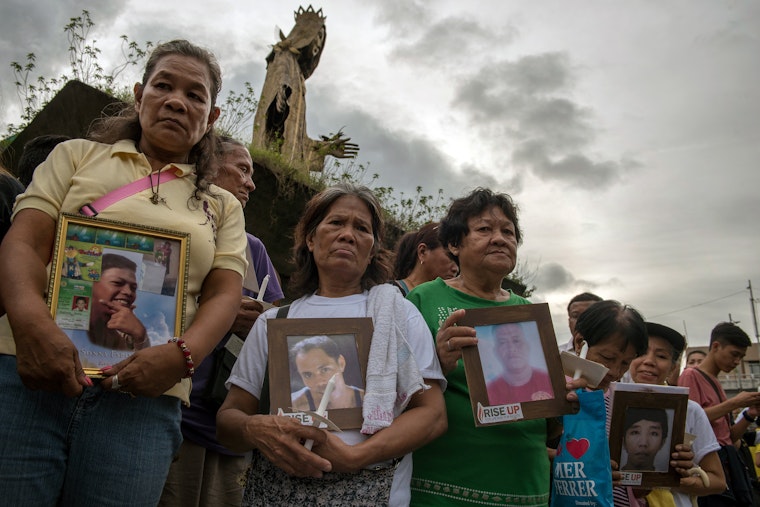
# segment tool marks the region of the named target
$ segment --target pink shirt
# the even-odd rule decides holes
[[[678,380],[678,385],[688,387],[689,389],[689,398],[698,403],[704,409],[711,407],[723,402],[727,399],[726,394],[717,378],[707,373],[704,374],[709,376],[718,388],[718,392],[703,374],[695,368],[687,368],[681,374]],[[730,445],[731,443],[729,420],[726,415],[710,422],[719,444],[724,445]]]
[[[530,379],[526,384],[519,386],[515,386],[507,383],[502,376],[489,383],[487,387],[488,398],[491,405],[498,405],[550,399],[554,398],[554,395],[549,374],[543,371],[534,369]]]

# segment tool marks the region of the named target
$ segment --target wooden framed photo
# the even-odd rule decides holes
[[[55,321],[77,347],[82,365],[87,376],[98,377],[102,367],[117,363],[143,348],[166,343],[172,336],[180,336],[184,330],[187,277],[189,258],[189,234],[72,214],[62,213],[59,217],[48,288],[47,302]]]
[[[678,487],[681,477],[670,464],[671,453],[675,452],[675,446],[684,441],[684,431],[689,389],[683,387],[640,384],[614,383],[610,386],[612,390],[612,412],[609,441],[611,458],[619,463],[623,478],[622,484],[646,489],[657,487]]]
[[[463,348],[463,357],[474,417],[476,426],[486,426],[523,420],[552,417],[577,412],[578,406],[566,400],[566,384],[548,304],[533,304],[490,308],[468,309],[458,325],[475,327],[478,340],[477,346]]]
[[[299,419],[304,424],[313,424],[313,418],[306,412],[316,412],[320,406],[328,381],[335,375],[335,384],[328,402],[325,416],[342,430],[360,428],[363,422],[362,411],[366,381],[367,366],[373,329],[372,318],[288,318],[268,320],[268,347],[270,402],[270,413],[288,415]]]

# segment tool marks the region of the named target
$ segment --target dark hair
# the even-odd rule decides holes
[[[298,342],[290,349],[289,354],[291,361],[294,361],[299,354],[305,354],[312,350],[318,349],[324,351],[327,356],[332,358],[337,362],[341,354],[336,342],[327,336],[323,335],[319,335],[304,339]]]
[[[686,346],[686,340],[679,332],[669,327],[659,324],[647,321],[646,326],[649,337],[657,337],[666,341],[670,345],[673,364],[676,363]]]
[[[376,285],[385,283],[390,279],[391,271],[390,254],[383,246],[385,230],[382,207],[376,197],[369,188],[346,183],[341,183],[323,190],[316,195],[306,204],[304,212],[295,229],[294,235],[293,260],[295,264],[295,270],[290,279],[290,286],[297,297],[316,291],[319,285],[319,276],[313,255],[308,249],[307,240],[314,235],[317,227],[328,213],[332,205],[340,198],[346,196],[355,196],[367,205],[372,219],[372,230],[374,241],[371,260],[361,280],[362,288],[366,290]]]
[[[721,322],[715,326],[711,332],[710,345],[716,341],[724,345],[732,345],[741,348],[747,348],[753,345],[746,332],[731,322]]]
[[[589,292],[584,292],[574,296],[569,302],[567,308],[569,314],[571,305],[577,302],[586,302],[588,301],[599,302],[603,300],[600,296]]]
[[[394,275],[395,279],[402,279],[407,277],[413,270],[417,263],[417,248],[420,244],[424,244],[431,250],[443,247],[438,237],[438,232],[439,224],[436,222],[431,222],[424,225],[418,230],[408,232],[401,237],[398,242],[395,249],[395,254]]]
[[[56,145],[72,138],[64,135],[43,135],[34,138],[25,143],[17,166],[17,173],[22,184],[26,187],[31,183],[34,171],[45,160]]]
[[[468,221],[471,217],[475,216],[493,207],[499,208],[514,225],[516,240],[519,245],[522,241],[522,233],[519,226],[518,209],[509,195],[504,193],[495,193],[489,189],[483,188],[477,188],[466,196],[455,200],[451,204],[446,215],[441,221],[439,229],[439,239],[442,245],[458,247],[462,239],[470,232]]]
[[[625,410],[624,436],[632,425],[639,421],[644,420],[652,421],[661,425],[663,442],[667,438],[669,429],[668,424],[668,417],[666,412],[663,408],[640,407],[630,407]]]
[[[74,300],[75,304],[76,303],[80,301],[84,301],[82,302],[87,303],[87,297],[81,296],[77,296]]]
[[[616,334],[620,335],[623,339],[623,349],[632,344],[637,357],[645,354],[648,347],[648,336],[644,320],[638,311],[631,307],[614,300],[605,300],[591,306],[579,316],[576,325],[576,332],[580,333],[589,346],[595,345]]]
[[[210,93],[211,108],[214,108],[222,85],[221,70],[215,56],[209,51],[193,44],[186,40],[178,39],[157,45],[152,52],[146,64],[141,84],[144,87],[155,70],[159,61],[166,56],[179,55],[193,58],[203,63],[207,69],[211,80]],[[133,104],[126,104],[118,115],[102,118],[96,122],[89,134],[89,138],[95,141],[111,144],[123,139],[129,139],[139,142],[142,132],[138,114]],[[216,135],[213,129],[209,129],[195,146],[190,151],[188,158],[189,163],[195,164],[196,180],[196,199],[199,192],[206,192],[210,183],[215,176],[216,166],[214,162],[217,148]]]
[[[136,263],[124,256],[116,254],[112,254],[103,254],[101,260],[101,273],[109,269],[116,268],[125,269],[136,272],[137,267]]]

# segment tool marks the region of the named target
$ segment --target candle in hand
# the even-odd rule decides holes
[[[318,408],[316,412],[318,415],[323,416],[325,415],[328,403],[335,386],[336,378],[339,373],[335,373],[329,380],[327,384]],[[311,450],[313,445],[313,440],[309,438],[304,444],[307,450]],[[316,420],[314,422],[314,426],[318,426],[320,421]]]
[[[579,356],[582,359],[586,359],[589,347],[587,342],[584,339],[583,343]],[[581,369],[576,369],[574,374],[573,379],[577,379],[581,377],[582,373]]]
[[[256,301],[261,302],[263,301],[264,296],[267,286],[269,282],[270,276],[268,273],[263,279],[261,284],[260,287]]]

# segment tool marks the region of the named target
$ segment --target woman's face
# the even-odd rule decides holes
[[[342,373],[345,368],[345,360],[341,354],[337,360],[331,357],[323,350],[318,348],[315,348],[308,351],[297,354],[295,361],[298,372],[305,386],[309,388],[313,393],[317,393],[321,396],[324,392],[328,382],[336,373]]]
[[[516,262],[517,241],[513,222],[505,216],[501,209],[497,207],[492,207],[475,216],[468,218],[468,233],[461,239],[459,247],[450,247],[451,252],[459,258],[460,272],[477,271],[491,273],[500,279],[514,269]]]
[[[122,268],[111,268],[102,272],[100,280],[93,283],[92,288],[93,314],[91,317],[95,319],[108,320],[113,312],[108,307],[100,302],[103,301],[120,304],[126,307],[130,307],[134,304],[136,297],[137,283],[134,271]]]
[[[433,249],[425,248],[419,255],[421,266],[427,280],[433,280],[439,277],[443,279],[453,278],[458,272],[458,267],[455,261],[449,255],[446,249],[441,246]]]
[[[630,371],[632,379],[637,383],[644,384],[651,384],[662,385],[675,366],[673,362],[672,351],[673,349],[667,341],[662,338],[654,336],[649,336],[648,343],[648,349],[646,354],[636,358],[631,362]]]
[[[141,150],[151,157],[162,156],[169,162],[184,162],[192,148],[212,126],[219,113],[218,108],[213,108],[211,86],[211,77],[207,66],[199,60],[183,55],[171,54],[160,59],[145,84],[135,84],[135,106],[139,116],[142,133],[139,143]]]
[[[307,247],[312,254],[318,271],[321,285],[325,279],[329,278],[345,285],[361,286],[361,280],[372,258],[374,239],[372,224],[372,216],[368,207],[361,199],[352,195],[345,195],[336,200],[330,207],[312,236],[307,239]]]
[[[635,347],[629,343],[626,344],[624,339],[618,332],[608,337],[593,345],[589,346],[586,359],[602,364],[609,370],[597,388],[602,390],[606,390],[611,382],[618,381],[629,368],[632,361],[636,356]],[[580,351],[582,337],[579,333],[576,338],[576,352]]]
[[[664,442],[664,432],[661,423],[644,419],[641,419],[629,427],[625,434],[624,441],[624,445],[629,458],[624,468],[632,470],[653,470],[655,456],[662,446]]]

